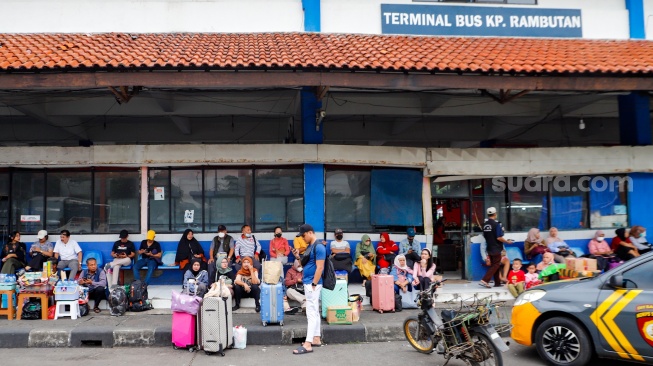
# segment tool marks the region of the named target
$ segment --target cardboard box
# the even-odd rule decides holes
[[[329,306],[327,309],[327,315],[326,319],[328,324],[345,324],[349,325],[353,323],[352,308],[346,305],[340,306]]]
[[[597,260],[590,258],[565,258],[567,269],[571,269],[580,272],[584,271],[588,271],[592,272],[597,270]]]

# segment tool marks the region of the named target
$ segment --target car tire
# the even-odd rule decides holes
[[[587,364],[592,358],[593,349],[590,338],[585,330],[575,321],[567,318],[557,317],[544,321],[537,329],[535,336],[535,340],[537,351],[541,358],[551,365],[562,366],[582,366]]]

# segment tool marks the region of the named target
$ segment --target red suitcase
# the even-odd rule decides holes
[[[372,276],[372,305],[373,309],[382,313],[386,311],[394,312],[395,308],[394,283],[393,276],[389,275],[376,274]]]

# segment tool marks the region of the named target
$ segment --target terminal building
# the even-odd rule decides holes
[[[192,228],[206,251],[220,224],[235,236],[246,223],[265,247],[279,225],[291,243],[301,222],[311,223],[323,239],[331,240],[335,229],[340,227],[353,247],[367,233],[377,242],[382,231],[398,242],[406,237],[406,229],[414,226],[423,245],[434,248],[446,276],[478,279],[485,272],[473,236],[479,234],[486,208],[493,206],[519,250],[529,228],[559,228],[561,237],[575,246],[585,246],[599,228],[610,238],[616,228],[637,225],[653,227],[650,205],[653,192],[653,156],[650,102],[653,85],[653,0],[505,0],[489,1],[381,0],[227,0],[85,1],[7,0],[0,32],[0,222],[3,238],[16,229],[29,244],[40,229],[47,229],[53,242],[67,228],[84,249],[101,250],[107,259],[120,230],[127,228],[134,243],[144,239],[147,230],[154,230],[165,251],[174,251],[184,229]]]

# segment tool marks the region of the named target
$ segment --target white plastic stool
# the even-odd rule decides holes
[[[79,304],[77,300],[60,300],[56,301],[55,320],[60,317],[64,317],[68,316],[72,319],[77,319],[80,314]],[[65,312],[65,306],[69,306],[70,310]]]

